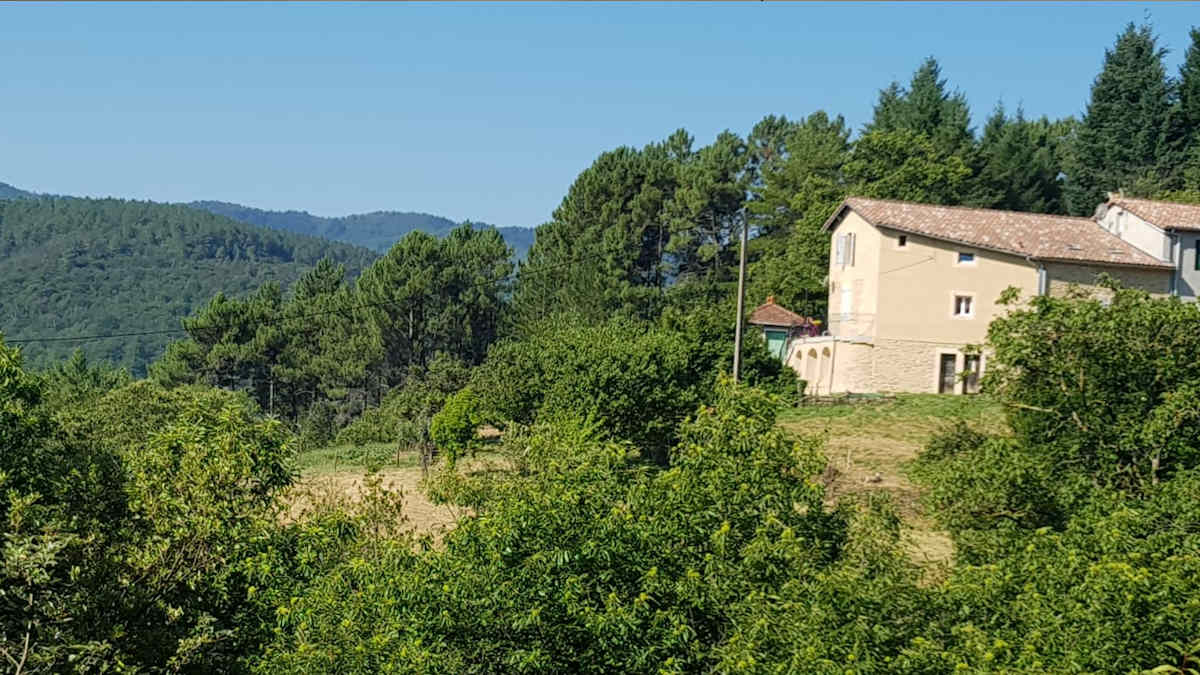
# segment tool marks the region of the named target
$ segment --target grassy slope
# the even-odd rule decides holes
[[[884,492],[896,503],[904,521],[906,542],[917,562],[947,562],[954,552],[947,536],[936,530],[920,506],[918,489],[905,477],[904,464],[918,453],[933,434],[961,419],[982,431],[1001,433],[1006,428],[1000,406],[984,396],[901,395],[885,402],[793,408],[780,412],[779,426],[795,434],[818,435],[824,439],[829,468],[823,477],[831,501],[863,493]],[[419,459],[411,452],[402,453],[397,465],[394,444],[371,444],[364,446],[339,446],[307,451],[297,458],[305,483],[319,484],[351,496],[359,487],[363,474],[373,465],[381,468],[386,479],[405,491],[412,504],[414,524],[442,528],[450,526],[445,514],[431,506],[420,491]],[[482,453],[480,460],[491,457],[490,453]]]
[[[890,495],[898,506],[905,523],[905,537],[917,561],[944,561],[952,556],[952,546],[945,534],[935,530],[919,503],[919,490],[905,477],[904,464],[915,457],[933,434],[960,419],[983,431],[1003,432],[1005,425],[1000,406],[984,396],[902,395],[886,402],[849,405],[803,407],[784,411],[780,416],[780,427],[797,434],[818,435],[823,438],[830,467],[824,477],[832,501],[847,495],[882,491]]]

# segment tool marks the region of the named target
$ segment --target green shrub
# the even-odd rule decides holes
[[[734,309],[731,303],[690,306],[684,308],[669,307],[658,321],[663,330],[679,334],[686,342],[695,367],[704,379],[704,388],[711,392],[719,375],[732,373],[733,347],[735,334]],[[796,372],[769,353],[760,331],[756,327],[744,324],[740,378],[746,383],[782,397],[789,403],[796,403],[803,392]]]
[[[525,424],[564,413],[580,417],[594,416],[612,438],[629,440],[640,450],[662,461],[674,439],[676,427],[703,399],[712,397],[702,389],[711,379],[697,365],[686,341],[679,335],[634,322],[616,321],[597,326],[555,323],[544,325],[541,331],[519,341],[505,341],[492,347],[484,364],[477,369],[472,386],[479,398],[483,421],[504,424],[515,422]]]
[[[249,645],[240,611],[247,592],[242,566],[277,520],[276,494],[292,480],[285,432],[276,422],[262,420],[257,409],[245,396],[204,388],[166,390],[144,381],[121,387],[76,410],[56,410],[52,419],[39,407],[42,383],[22,371],[18,354],[0,345],[0,539],[0,649],[10,655],[28,654],[25,666],[31,671],[103,670],[118,667],[128,670],[229,670]],[[255,627],[265,619],[256,616],[247,622]]]
[[[1179,469],[1200,465],[1200,326],[1200,308],[1194,303],[1183,303],[1176,298],[1151,300],[1144,292],[1113,286],[1112,301],[1041,296],[1030,299],[1027,306],[991,323],[988,340],[995,352],[984,383],[1006,403],[1010,425],[1024,447],[1034,448],[1057,465],[1082,470],[1100,484],[1133,487],[1152,483]]]
[[[531,458],[525,471],[504,477],[460,478],[460,494],[475,505],[476,514],[446,536],[444,549],[416,555],[402,545],[384,543],[361,549],[282,603],[278,632],[255,667],[260,672],[545,672],[608,673],[706,672],[718,669],[723,654],[713,650],[735,636],[758,635],[764,604],[783,611],[778,589],[790,580],[795,584],[787,602],[804,602],[804,588],[819,586],[828,574],[846,576],[840,589],[853,589],[851,572],[874,560],[858,578],[871,577],[892,564],[848,540],[848,513],[826,509],[820,486],[811,478],[824,465],[814,440],[796,444],[772,427],[777,401],[746,388],[720,393],[713,407],[679,429],[680,440],[665,471],[630,461],[628,444],[600,440],[572,423],[543,424],[504,440],[522,446],[513,450]],[[857,606],[842,612],[832,602],[808,635],[860,622]],[[483,493],[470,484],[482,480]]]
[[[430,428],[431,439],[439,449],[445,451],[451,463],[471,446],[476,438],[476,432],[481,422],[479,414],[479,401],[472,388],[468,387],[461,390],[449,398],[442,410],[433,416]]]

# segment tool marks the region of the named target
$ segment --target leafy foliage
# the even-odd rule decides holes
[[[772,429],[773,401],[752,391],[726,392],[711,410],[683,427],[668,470],[654,471],[628,463],[624,444],[596,440],[586,429],[567,424],[539,429],[509,443],[525,460],[526,472],[486,489],[476,501],[478,513],[447,536],[445,550],[415,555],[403,546],[383,546],[342,563],[307,588],[289,610],[258,671],[551,672],[692,672],[715,667],[718,658],[711,647],[754,626],[741,624],[785,578],[818,580],[862,561],[846,547],[848,513],[827,511],[819,486],[808,478],[822,465],[813,443],[794,444]],[[839,627],[845,620],[828,613],[823,627]],[[350,615],[358,617],[352,627],[341,620]],[[463,493],[481,494],[463,484]]]
[[[78,411],[59,410],[52,419],[40,405],[41,381],[23,372],[16,351],[0,346],[0,480],[5,494],[0,506],[0,534],[4,541],[0,570],[0,651],[28,671],[229,669],[245,646],[238,631],[240,604],[247,591],[241,568],[260,536],[276,517],[274,495],[290,482],[289,451],[277,424],[260,421],[246,398],[211,390],[163,390],[145,382],[121,387]]]
[[[680,336],[629,321],[616,320],[597,326],[585,325],[566,315],[545,322],[536,333],[523,339],[499,343],[490,350],[487,359],[472,379],[472,387],[480,399],[482,418],[490,422],[531,424],[538,419],[567,415],[582,418],[593,416],[612,437],[631,440],[640,448],[661,458],[673,442],[675,427],[704,399],[699,387],[705,374]]]
[[[423,440],[433,416],[446,405],[446,400],[465,386],[470,379],[470,370],[463,363],[445,355],[440,355],[432,360],[427,370],[414,370],[401,386],[391,389],[384,397],[378,407],[370,408],[337,434],[336,443],[360,445],[372,442],[410,444]]]
[[[447,452],[447,457],[452,467],[455,460],[472,445],[476,437],[476,431],[481,422],[479,415],[479,403],[476,395],[470,387],[466,387],[449,397],[444,406],[432,419],[430,427],[430,437],[437,447]]]

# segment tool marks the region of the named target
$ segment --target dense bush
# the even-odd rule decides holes
[[[772,427],[776,402],[753,390],[723,392],[713,408],[683,426],[668,469],[658,470],[630,460],[628,444],[597,440],[587,427],[565,422],[506,439],[508,451],[520,454],[525,471],[502,480],[457,479],[477,514],[447,536],[444,550],[418,554],[394,540],[354,554],[319,578],[281,611],[281,629],[256,667],[261,672],[698,672],[726,665],[728,670],[773,670],[788,663],[756,649],[761,640],[789,653],[805,646],[775,642],[765,620],[800,612],[808,591],[836,578],[841,594],[850,593],[857,582],[888,570],[894,583],[904,583],[898,558],[878,554],[895,537],[849,512],[827,510],[821,488],[812,478],[824,465],[814,442],[793,443]],[[839,640],[837,630],[864,622],[858,611],[840,611],[832,591],[829,605],[806,623],[805,637],[830,641],[829,655],[854,654],[854,643],[871,634],[861,629]],[[851,522],[871,533],[861,545],[848,535]],[[910,633],[918,616],[894,619]],[[778,595],[790,582],[789,598]]]
[[[1200,328],[1200,307],[1174,299],[1150,300],[1143,291],[1115,288],[1111,300],[1034,297],[1027,308],[991,324],[988,341],[996,351],[987,384],[1011,407],[1010,426],[1023,446],[1034,448],[1055,463],[1081,469],[1103,485],[1136,486],[1155,482],[1178,468],[1200,464]]]
[[[938,436],[912,468],[915,477],[926,486],[930,511],[954,536],[958,563],[944,587],[929,598],[938,615],[928,632],[903,655],[906,670],[945,671],[967,664],[968,669],[1007,672],[1135,672],[1162,664],[1187,665],[1170,645],[1192,645],[1200,622],[1200,597],[1193,582],[1200,567],[1199,453],[1194,392],[1200,387],[1200,311],[1175,299],[1151,299],[1139,292],[1115,288],[1112,300],[1038,297],[992,324],[988,340],[995,353],[984,385],[1005,403],[1013,436],[989,438],[959,427]]]
[[[612,438],[629,440],[639,449],[661,458],[673,442],[677,425],[709,395],[701,387],[711,381],[682,336],[630,321],[615,321],[599,325],[582,325],[564,318],[547,322],[523,340],[511,340],[495,345],[473,377],[473,387],[479,397],[484,420],[502,424],[513,422],[529,424],[539,418],[565,414],[596,417]]]
[[[711,400],[719,373],[728,373],[732,363],[733,319],[713,309],[697,309],[693,311],[668,311],[657,325],[617,319],[600,325],[580,323],[574,315],[559,315],[534,326],[519,340],[511,340],[495,345],[473,379],[486,421],[502,424],[513,422],[529,424],[539,418],[562,414],[597,417],[614,438],[631,440],[639,450],[662,459],[675,438],[676,426],[701,403]],[[770,356],[762,342],[751,337],[744,346],[743,380],[792,399],[797,393],[795,373]]]
[[[431,439],[439,449],[447,452],[447,456],[452,465],[456,458],[469,448],[476,437],[476,431],[480,424],[478,399],[471,387],[466,387],[449,398],[442,410],[433,416],[430,427]]]
[[[706,379],[705,389],[711,389],[720,373],[731,373],[735,332],[733,302],[682,308],[673,306],[664,311],[659,322],[662,329],[680,335],[687,343],[697,367]],[[739,376],[744,382],[783,397],[785,401],[794,402],[804,393],[796,372],[769,353],[759,328],[745,324]]]
[[[291,480],[284,434],[277,424],[260,420],[257,409],[242,396],[206,389],[165,390],[142,381],[119,389],[74,412],[41,407],[42,381],[22,371],[18,353],[0,346],[0,535],[4,542],[0,568],[0,651],[16,660],[24,654],[26,671],[228,669],[248,647],[238,630],[246,588],[242,565],[261,538],[276,523],[275,494]]]

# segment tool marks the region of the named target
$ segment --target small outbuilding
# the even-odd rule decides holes
[[[757,307],[752,313],[748,322],[761,328],[769,351],[777,358],[786,362],[791,344],[793,338],[817,336],[821,331],[819,322],[811,318],[799,315],[775,303],[774,296],[768,296],[765,303]]]

